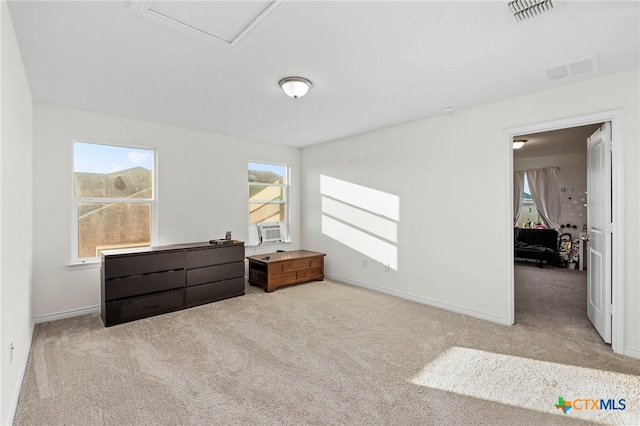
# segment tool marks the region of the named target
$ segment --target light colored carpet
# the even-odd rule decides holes
[[[472,424],[583,424],[590,419],[606,423],[629,422],[638,413],[637,380],[640,375],[640,362],[613,354],[580,319],[549,320],[547,308],[540,314],[531,313],[549,301],[532,300],[541,294],[535,289],[522,290],[521,286],[550,287],[552,294],[568,291],[534,277],[534,282],[517,284],[517,325],[508,327],[449,312],[375,292],[327,280],[283,288],[269,294],[249,286],[245,296],[104,329],[97,314],[37,325],[14,425],[251,425]],[[628,398],[627,418],[613,412],[603,412],[601,418],[590,418],[586,412],[571,410],[565,415],[553,406],[559,398]],[[600,385],[616,384],[595,395],[579,384],[603,371]],[[538,374],[537,381],[524,381],[524,375],[553,364],[563,373],[556,377]],[[529,273],[521,268],[541,269],[528,266],[516,266],[516,277]],[[498,388],[509,389],[509,393],[497,393]]]

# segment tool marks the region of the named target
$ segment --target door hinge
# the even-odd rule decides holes
[[[613,150],[613,143],[614,142],[611,141],[607,142],[606,147],[608,151],[612,152]]]
[[[606,231],[609,233],[613,233],[614,229],[614,227],[613,223],[610,223],[606,225]]]
[[[606,315],[612,315],[613,311],[613,306],[614,305],[611,304],[607,305],[606,310]]]

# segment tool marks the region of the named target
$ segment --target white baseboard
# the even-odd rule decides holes
[[[31,348],[35,326],[35,322],[32,322],[30,329],[28,342],[27,343],[26,351],[24,351],[24,357],[20,360],[19,375],[18,379],[16,382],[14,392],[12,397],[11,404],[6,424],[8,425],[12,425],[15,417],[16,412],[22,385],[23,383]]]
[[[505,325],[510,325],[505,318],[467,309],[459,306],[436,301],[429,299],[389,289],[356,281],[325,273],[325,277],[337,281],[369,289],[375,291],[387,294],[431,306],[485,320]]]
[[[93,306],[69,311],[68,311],[37,317],[35,319],[35,324],[52,321],[74,317],[82,315],[90,314],[95,313],[100,313],[100,305]]]
[[[637,359],[640,359],[640,350],[625,348],[623,352],[623,355]]]

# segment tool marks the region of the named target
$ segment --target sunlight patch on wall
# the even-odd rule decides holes
[[[375,214],[399,221],[399,197],[395,195],[330,177],[322,175],[320,176],[321,182],[321,194],[326,195]]]
[[[398,230],[396,222],[353,207],[339,201],[322,196],[322,212],[329,215],[340,219],[348,223],[357,224],[358,227],[387,240],[397,244],[397,236]]]
[[[388,269],[398,270],[398,251],[397,247],[398,237],[399,205],[399,197],[392,194],[322,175],[321,175],[320,190],[322,197],[322,232],[329,237],[383,264]]]
[[[322,215],[322,229],[324,234],[335,239],[341,243],[357,250],[361,253],[373,259],[379,260],[393,270],[397,270],[397,247],[376,237],[361,231],[344,223],[338,221],[327,216]]]
[[[626,374],[566,365],[454,346],[428,365],[409,382],[415,384],[494,402],[561,416],[604,424],[640,424],[640,377]]]

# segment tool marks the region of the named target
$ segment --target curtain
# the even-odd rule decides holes
[[[559,219],[561,207],[560,202],[560,194],[557,177],[556,168],[539,169],[526,171],[529,186],[533,200],[540,216],[548,228],[560,229]]]
[[[525,170],[514,172],[513,197],[514,195],[513,215],[513,223],[515,227],[522,205],[522,198],[524,190],[524,182]]]

